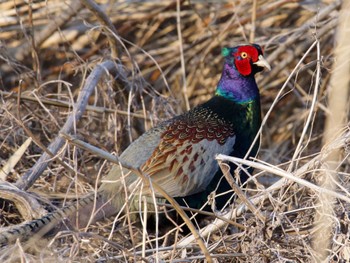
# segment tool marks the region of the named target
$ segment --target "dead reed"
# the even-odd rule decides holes
[[[211,217],[201,224],[200,236],[202,244],[192,235],[184,237],[177,229],[158,235],[141,227],[129,226],[126,219],[114,227],[112,222],[100,222],[83,231],[69,231],[61,233],[50,241],[25,250],[19,242],[0,251],[0,262],[35,261],[76,262],[142,262],[201,262],[205,260],[215,262],[314,262],[326,259],[329,263],[350,261],[349,227],[350,189],[349,137],[349,81],[345,79],[339,92],[332,92],[330,80],[341,66],[349,62],[348,52],[336,51],[336,36],[339,14],[349,17],[339,0],[308,1],[272,0],[254,1],[170,1],[97,1],[99,9],[88,1],[22,1],[0,1],[0,152],[1,174],[0,195],[0,225],[5,227],[38,217],[76,197],[95,190],[99,178],[112,166],[98,153],[91,153],[67,141],[61,134],[72,133],[82,140],[107,152],[121,153],[130,142],[159,121],[179,113],[209,98],[213,92],[221,72],[222,59],[220,53],[222,47],[251,41],[264,46],[266,57],[274,69],[259,76],[258,81],[261,91],[263,117],[262,142],[259,154],[254,162],[221,156],[216,157],[221,163],[232,161],[239,165],[247,163],[255,168],[255,173],[232,209]],[[325,138],[325,122],[343,115],[338,128]],[[346,98],[341,113],[330,107],[332,98]],[[326,233],[319,234],[323,217],[327,219]],[[327,174],[332,181],[324,185],[324,179]],[[342,47],[349,49],[344,37]]]

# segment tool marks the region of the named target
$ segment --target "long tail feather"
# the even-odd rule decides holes
[[[49,213],[41,218],[13,227],[0,233],[0,247],[13,243],[17,240],[23,241],[34,238],[39,238],[48,234],[48,233],[52,234],[64,229],[67,227],[66,221],[71,225],[81,228],[86,227],[87,225],[111,216],[118,210],[115,206],[114,208],[111,203],[105,200],[104,196],[100,191],[96,194],[91,194],[78,200],[78,201],[59,210]]]

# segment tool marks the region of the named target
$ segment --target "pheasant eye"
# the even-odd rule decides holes
[[[248,54],[246,52],[242,52],[241,55],[242,58],[244,59],[248,57]]]

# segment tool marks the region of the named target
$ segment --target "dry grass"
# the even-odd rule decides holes
[[[115,29],[97,12],[92,12],[83,7],[88,1],[9,1],[0,2],[0,100],[0,160],[3,167],[30,136],[33,141],[23,149],[17,160],[10,159],[17,164],[0,177],[12,184],[2,184],[0,194],[0,224],[5,227],[44,214],[43,210],[61,206],[67,201],[95,189],[96,179],[108,171],[112,163],[68,143],[59,136],[68,118],[72,118],[68,130],[79,138],[106,151],[121,153],[130,142],[158,122],[208,99],[213,92],[220,76],[222,61],[220,51],[223,46],[231,46],[251,40],[264,46],[266,56],[274,69],[257,76],[261,88],[262,110],[265,118],[262,130],[262,144],[255,165],[255,175],[244,190],[245,198],[237,199],[234,213],[226,213],[214,221],[207,219],[201,235],[213,262],[315,262],[321,255],[317,249],[318,239],[312,241],[318,226],[313,224],[319,205],[319,193],[326,193],[332,201],[328,215],[331,225],[324,238],[330,241],[327,262],[344,262],[350,259],[349,230],[349,191],[350,186],[349,139],[349,125],[344,124],[324,146],[323,134],[326,119],[338,115],[327,108],[334,55],[337,22],[341,1],[318,1],[148,1],[142,2],[100,1],[103,13],[112,21]],[[45,240],[25,251],[21,243],[7,247],[0,252],[0,262],[38,261],[71,262],[104,261],[123,262],[142,261],[203,262],[204,252],[192,236],[184,237],[176,231],[171,235],[167,233],[156,242],[154,233],[135,226],[128,226],[127,221],[120,221],[114,231],[113,222],[100,222],[86,231],[61,233],[49,242]],[[115,68],[113,74],[105,74],[87,93],[88,76],[113,56],[118,58],[110,68]],[[324,173],[336,175],[335,189],[326,190],[318,186]],[[78,100],[82,102],[74,107],[84,110],[75,122],[72,114],[79,114],[72,105]],[[328,166],[329,157],[335,151],[339,152],[339,158]],[[13,184],[18,186],[22,192],[13,188]],[[244,228],[234,227],[232,221]],[[56,147],[48,146],[55,141]],[[344,63],[350,60],[343,56]],[[234,159],[239,164],[245,161]]]

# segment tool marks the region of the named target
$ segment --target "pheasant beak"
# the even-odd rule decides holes
[[[258,56],[258,61],[254,63],[256,65],[260,67],[268,69],[270,72],[271,68],[271,67],[265,58],[261,55]]]

